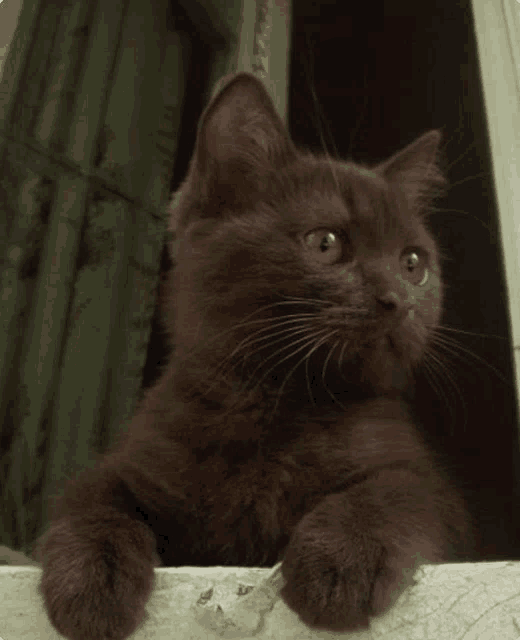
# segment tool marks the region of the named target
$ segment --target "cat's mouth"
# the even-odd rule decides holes
[[[396,343],[394,338],[390,334],[386,333],[364,343],[362,347],[369,349],[389,349],[395,352],[396,348]]]

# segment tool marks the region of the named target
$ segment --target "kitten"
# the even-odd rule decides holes
[[[157,566],[215,565],[270,566],[283,559],[283,599],[309,626],[334,630],[360,629],[391,604],[418,563],[450,560],[455,545],[471,537],[471,527],[462,502],[425,448],[401,397],[442,313],[442,291],[437,248],[422,219],[432,193],[444,182],[435,162],[440,136],[436,130],[427,133],[387,161],[370,169],[295,149],[262,83],[252,75],[241,73],[227,79],[201,118],[194,155],[170,224],[176,239],[175,266],[169,276],[165,320],[176,351],[159,381],[146,394],[129,430],[95,468],[70,481],[55,507],[50,528],[39,541],[36,556],[43,564],[41,589],[50,620],[59,632],[71,640],[122,640],[143,621]]]

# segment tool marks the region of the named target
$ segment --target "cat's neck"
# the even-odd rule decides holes
[[[368,387],[353,384],[341,378],[328,380],[327,389],[321,380],[313,383],[306,380],[306,375],[301,373],[288,380],[280,394],[281,383],[273,380],[249,389],[243,387],[241,381],[221,378],[203,381],[197,377],[199,372],[190,370],[181,364],[172,365],[156,386],[150,390],[146,403],[165,424],[169,430],[191,447],[205,449],[215,443],[243,446],[256,442],[255,447],[261,447],[275,439],[279,443],[280,439],[289,441],[300,434],[307,424],[321,424],[325,426],[340,419],[354,407],[383,395]],[[399,391],[389,391],[385,397],[399,397]]]

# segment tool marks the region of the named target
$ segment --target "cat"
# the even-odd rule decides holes
[[[296,149],[260,79],[241,72],[225,79],[200,120],[194,153],[176,206],[169,213],[175,240],[174,267],[168,275],[164,322],[176,350],[157,383],[147,391],[128,430],[94,468],[68,481],[64,494],[55,502],[50,526],[39,540],[34,555],[42,564],[41,591],[51,623],[69,640],[123,640],[141,624],[154,581],[154,567],[188,565],[271,566],[282,560],[282,599],[311,628],[341,631],[367,628],[371,617],[387,610],[419,564],[452,560],[456,549],[470,548],[473,526],[462,499],[423,442],[403,396],[441,318],[443,289],[437,247],[424,222],[430,201],[445,182],[436,160],[441,133],[431,130],[386,161],[370,167]]]

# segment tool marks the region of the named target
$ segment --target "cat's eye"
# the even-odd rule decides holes
[[[313,258],[323,264],[332,264],[336,262],[341,258],[343,250],[343,245],[341,236],[336,232],[326,228],[312,230],[304,236],[304,243],[306,247],[310,252]]]
[[[427,282],[429,278],[429,272],[426,259],[424,252],[419,249],[411,248],[406,248],[401,255],[401,271],[404,278],[416,286],[424,286]]]

